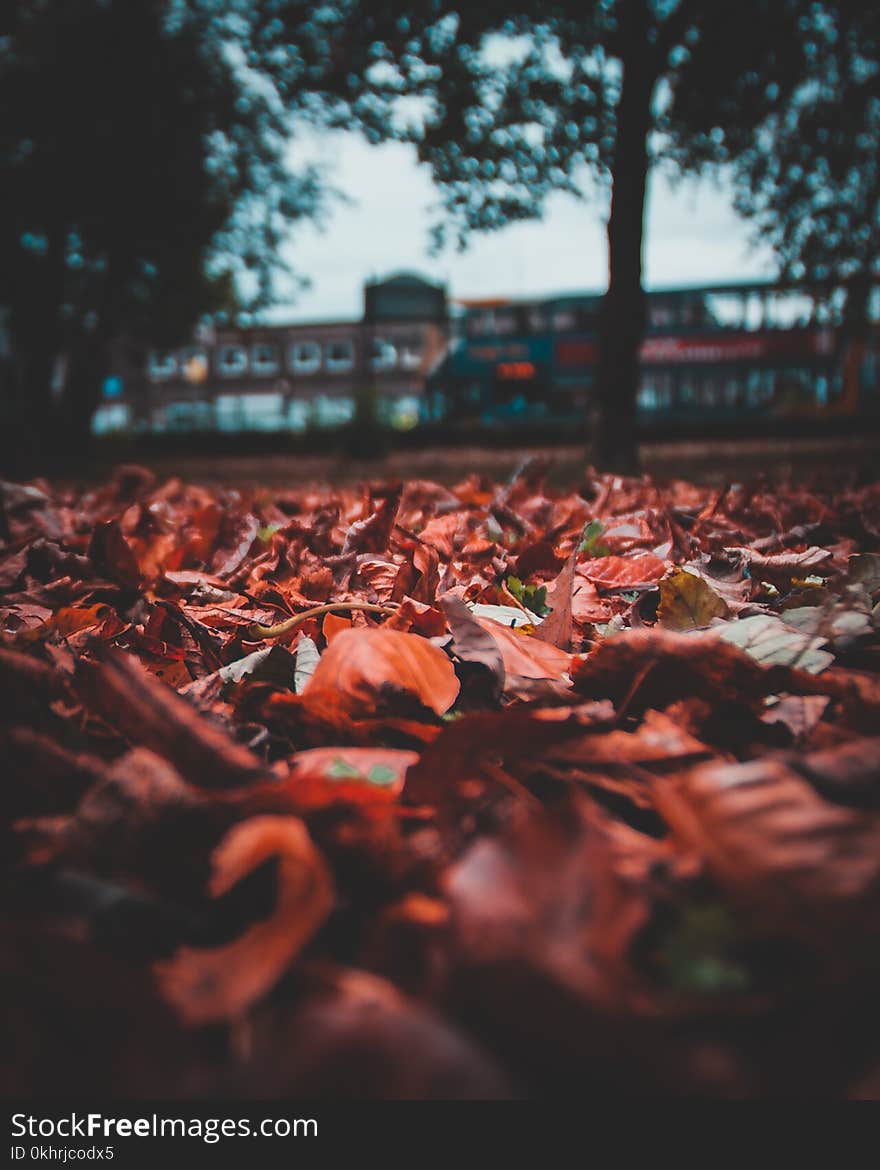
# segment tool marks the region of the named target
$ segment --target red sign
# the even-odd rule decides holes
[[[826,329],[803,329],[758,333],[710,333],[699,335],[656,337],[646,338],[640,349],[640,361],[644,364],[671,364],[736,362],[788,357],[804,359],[832,353],[834,341],[833,331]],[[556,348],[556,363],[561,366],[587,366],[595,364],[598,358],[598,343],[586,338],[571,338],[558,341]]]
[[[535,367],[533,363],[524,361],[520,362],[511,362],[499,364],[496,368],[497,377],[501,380],[531,380],[535,375]]]

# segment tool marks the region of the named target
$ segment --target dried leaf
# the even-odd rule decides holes
[[[459,684],[453,667],[447,656],[430,642],[416,635],[383,628],[363,628],[341,631],[324,653],[304,691],[304,697],[311,702],[325,702],[353,717],[374,714],[377,704],[398,695],[406,696],[439,715],[443,714],[452,706],[459,692]]]
[[[721,629],[720,636],[727,642],[742,649],[757,661],[767,666],[777,665],[795,668],[816,674],[822,671],[833,662],[835,656],[822,648],[825,643],[825,639],[812,637],[788,626],[777,617],[770,614],[760,614],[729,623]]]
[[[652,554],[645,553],[629,557],[610,555],[577,564],[577,572],[604,590],[625,590],[642,588],[654,585],[668,569],[666,563]]]
[[[683,570],[679,570],[660,581],[660,601],[658,609],[658,623],[666,629],[681,631],[704,628],[710,625],[714,618],[725,618],[728,613],[727,605],[719,595],[701,578]]]
[[[184,777],[202,788],[247,785],[265,771],[259,760],[248,750],[228,737],[221,729],[201,715],[169,687],[151,676],[131,655],[108,651],[101,662],[80,660],[76,680],[77,690],[89,708],[108,722],[132,743],[149,748],[174,764]]]
[[[189,1026],[240,1019],[274,984],[325,921],[334,903],[333,883],[325,862],[314,846],[303,823],[295,817],[254,817],[233,827],[215,851],[209,891],[214,898],[219,897],[266,860],[278,858],[278,896],[272,917],[251,927],[235,941],[215,949],[181,948],[171,960],[155,965],[156,978],[163,995]]]

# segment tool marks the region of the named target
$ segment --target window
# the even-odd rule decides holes
[[[208,359],[206,350],[200,347],[191,347],[181,351],[179,355],[179,368],[185,380],[193,384],[201,384],[208,378]]]
[[[99,406],[93,416],[91,426],[93,434],[99,435],[126,430],[131,424],[131,413],[129,407],[122,403],[113,403]]]
[[[559,309],[554,312],[552,318],[552,326],[555,331],[560,332],[574,331],[577,327],[577,314],[575,310],[571,308]]]
[[[312,374],[318,372],[321,367],[321,346],[315,341],[301,341],[293,344],[289,351],[289,367],[292,372],[300,374]]]
[[[407,335],[398,339],[397,346],[399,363],[402,369],[410,371],[420,369],[422,362],[422,353],[420,337]]]
[[[296,432],[304,432],[315,422],[313,404],[310,400],[294,399],[289,403],[286,422],[289,429]]]
[[[548,329],[549,325],[549,318],[545,308],[539,305],[537,306],[530,306],[527,311],[527,324],[528,330],[534,333],[542,332]]]
[[[317,425],[323,427],[339,426],[351,421],[355,412],[355,403],[352,397],[335,398],[321,395],[316,397],[313,404],[314,418]]]
[[[649,328],[657,329],[670,328],[676,324],[676,316],[674,304],[668,300],[656,299],[648,297],[648,322]]]
[[[387,371],[393,369],[397,363],[397,351],[394,345],[384,339],[378,337],[373,339],[371,350],[371,366],[374,371]]]
[[[743,327],[745,312],[745,301],[741,294],[732,291],[728,292],[708,293],[705,298],[705,311],[707,322],[715,328],[724,329],[739,329]]]
[[[149,356],[148,369],[150,380],[155,381],[163,381],[173,378],[177,373],[177,361],[174,353],[167,351],[152,351]]]
[[[673,380],[671,374],[648,371],[643,374],[640,388],[638,394],[638,404],[640,409],[648,411],[657,410],[670,410],[673,400]]]
[[[352,370],[354,366],[354,346],[351,340],[347,339],[328,343],[325,347],[325,366],[328,372],[340,373]]]
[[[465,323],[465,331],[468,336],[475,337],[494,334],[495,330],[494,323],[494,316],[491,310],[470,310],[467,315]]]
[[[248,367],[248,359],[247,352],[243,346],[235,345],[227,345],[219,348],[216,359],[218,372],[223,377],[233,377],[238,376],[246,372]]]
[[[278,374],[280,367],[279,351],[277,345],[269,343],[257,343],[251,347],[251,367],[254,374],[260,376],[270,376]]]
[[[500,309],[495,312],[494,317],[494,333],[499,336],[508,336],[518,332],[518,314],[516,310],[512,309]]]

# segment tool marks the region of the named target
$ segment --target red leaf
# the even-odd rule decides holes
[[[667,568],[666,562],[652,554],[646,553],[630,557],[610,556],[592,559],[578,564],[577,572],[598,586],[606,590],[627,590],[653,584],[663,576]]]
[[[265,995],[324,922],[333,905],[333,885],[325,862],[314,846],[303,823],[295,817],[254,817],[235,826],[215,850],[209,891],[218,898],[269,858],[278,858],[278,894],[273,916],[251,927],[235,941],[212,950],[181,948],[171,960],[154,966],[160,990],[187,1024],[198,1025],[241,1018],[251,1004]]]
[[[416,635],[379,627],[344,630],[339,632],[325,651],[304,692],[304,696],[310,704],[325,702],[353,717],[374,714],[378,703],[397,694],[407,696],[441,716],[452,706],[459,692],[459,684],[453,667],[447,656],[430,642]]]

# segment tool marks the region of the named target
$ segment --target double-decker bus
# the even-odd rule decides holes
[[[647,332],[642,345],[638,413],[640,425],[647,429],[681,426],[870,415],[880,416],[880,288],[872,291],[868,330],[859,336],[842,327],[842,299],[839,295],[816,301],[801,290],[764,282],[656,290],[647,294]],[[587,418],[592,402],[598,353],[598,331],[601,294],[575,294],[540,300],[490,300],[461,302],[452,343],[444,361],[432,372],[425,390],[428,418],[485,424],[528,422],[566,423]]]

